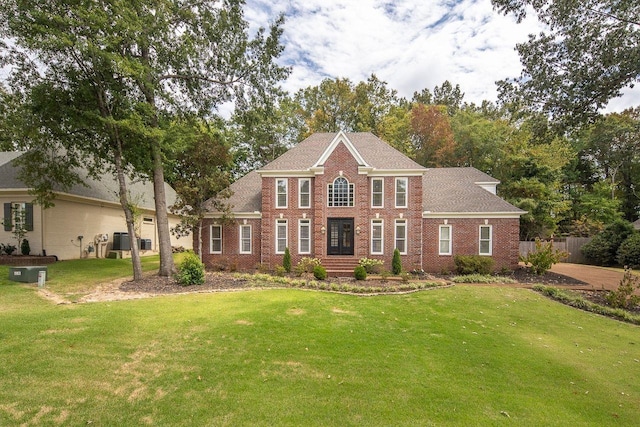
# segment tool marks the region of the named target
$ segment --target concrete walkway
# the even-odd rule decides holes
[[[613,290],[617,289],[623,277],[624,273],[620,271],[607,268],[580,264],[562,263],[553,265],[550,271],[556,273],[577,279],[586,283],[593,289],[600,290]]]

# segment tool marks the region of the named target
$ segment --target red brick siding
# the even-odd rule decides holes
[[[247,225],[251,225],[251,254],[240,254],[240,225],[244,223],[244,219],[238,219],[229,224],[223,225],[222,240],[222,254],[211,254],[210,251],[211,246],[210,235],[212,220],[205,220],[203,230],[203,262],[207,268],[213,269],[222,268],[244,271],[251,271],[261,262],[260,251],[262,229],[260,219],[246,219]],[[197,248],[197,233],[194,237],[194,248]]]
[[[479,226],[485,224],[485,218],[452,218],[447,220],[447,224],[452,226],[452,255],[439,255],[439,226],[444,224],[444,219],[424,219],[424,256],[423,267],[425,271],[438,273],[444,271],[454,271],[454,256],[458,254],[463,255],[479,255]],[[492,256],[495,270],[516,268],[518,264],[519,244],[519,219],[495,219],[487,218],[487,225],[492,225]]]

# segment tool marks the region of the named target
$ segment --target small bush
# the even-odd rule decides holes
[[[29,255],[30,253],[30,245],[28,240],[24,238],[21,244],[21,251],[22,255]]]
[[[620,246],[617,253],[617,259],[620,265],[627,266],[631,268],[635,268],[640,267],[640,233],[636,232],[625,239]]]
[[[324,267],[320,265],[316,265],[313,269],[313,273],[315,278],[319,280],[325,280],[327,276],[327,272],[325,268]]]
[[[285,273],[286,275],[286,271],[285,267],[281,266],[276,266],[274,270],[274,275],[278,276],[279,277],[284,277]]]
[[[366,270],[363,266],[359,265],[354,269],[354,276],[356,280],[365,280],[367,276],[367,274]]]
[[[396,248],[393,253],[392,264],[392,273],[395,275],[399,275],[402,271],[402,266],[400,253],[398,249]]]
[[[402,271],[400,274],[401,279],[403,283],[408,283],[410,278],[410,273],[406,272],[407,271]]]
[[[455,283],[491,283],[508,284],[517,283],[517,281],[511,278],[500,276],[473,274],[471,275],[455,276],[451,278],[451,281]]]
[[[382,260],[363,257],[359,261],[359,265],[363,266],[368,274],[375,274],[380,272],[382,267],[384,263]]]
[[[305,273],[313,273],[316,266],[321,266],[321,260],[317,258],[303,257],[298,263],[295,268],[295,273],[300,276]]]
[[[7,244],[0,244],[0,249],[1,249],[0,253],[4,253],[7,255],[11,255],[15,252],[17,248],[15,245]]]
[[[634,275],[629,269],[625,269],[625,272],[623,278],[620,283],[617,290],[609,291],[605,297],[608,303],[614,308],[633,309],[640,304],[640,296],[634,295],[634,291],[640,288],[640,277]]]
[[[537,275],[542,275],[552,267],[552,265],[558,263],[562,258],[566,258],[569,254],[567,252],[559,250],[553,248],[553,242],[544,242],[540,239],[536,237],[535,244],[535,251],[530,252],[524,257],[520,257],[523,262],[528,266],[530,266],[532,272]]]
[[[461,275],[467,275],[474,274],[487,275],[492,273],[494,261],[489,257],[477,255],[456,255],[454,258],[455,268],[456,272]]]
[[[193,252],[189,252],[184,258],[179,267],[177,275],[177,282],[183,286],[200,285],[204,283],[205,272],[203,263],[200,260]]]
[[[292,268],[292,264],[290,252],[288,247],[286,247],[283,259],[283,263],[282,265],[287,273],[290,273]]]

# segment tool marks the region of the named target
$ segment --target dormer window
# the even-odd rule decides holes
[[[354,183],[349,183],[346,178],[340,176],[335,179],[332,184],[329,184],[328,189],[328,207],[337,207],[354,206]]]

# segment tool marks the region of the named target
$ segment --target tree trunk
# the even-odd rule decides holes
[[[127,226],[128,233],[130,237],[133,272],[133,281],[140,280],[144,277],[143,276],[139,251],[137,243],[137,237],[135,233],[135,227],[134,218],[128,198],[126,184],[126,180],[122,164],[121,152],[117,149],[114,157],[119,187],[119,195],[120,203],[125,214],[125,218]]]
[[[164,174],[162,157],[158,143],[154,141],[151,148],[153,161],[153,174],[154,194],[160,255],[160,265],[158,275],[166,277],[171,277],[175,272],[175,265],[173,259],[168,221],[167,205],[164,184]]]

